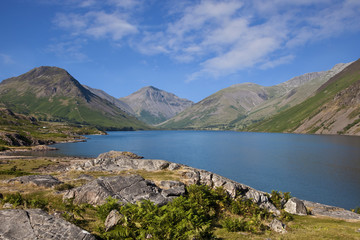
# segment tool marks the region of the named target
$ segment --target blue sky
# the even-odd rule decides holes
[[[354,61],[360,58],[360,0],[354,0],[238,0],[210,1],[140,0],[0,0],[0,80],[22,74],[35,67],[46,65],[64,68],[83,84],[103,90],[116,97],[126,96],[142,87],[151,85],[196,102],[221,89],[237,83],[250,82],[268,86],[277,84],[304,73],[327,70],[337,63]]]

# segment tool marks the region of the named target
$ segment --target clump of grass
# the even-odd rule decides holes
[[[60,191],[69,190],[75,187],[74,186],[74,185],[68,183],[65,183],[57,185],[54,187],[55,190]]]

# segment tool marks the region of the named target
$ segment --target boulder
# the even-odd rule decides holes
[[[282,222],[277,219],[273,219],[271,223],[269,225],[270,229],[274,231],[282,234],[287,233],[286,229],[284,228],[286,227]]]
[[[69,239],[95,240],[96,238],[88,232],[60,218],[54,217],[39,209],[30,209],[26,210],[18,209],[12,209],[10,210],[0,210],[0,217],[1,221],[0,228],[0,239],[7,240],[22,240],[45,239],[52,239],[56,240]]]
[[[131,175],[127,176],[101,177],[80,187],[69,190],[63,197],[65,199],[73,198],[75,204],[87,203],[95,205],[100,205],[106,202],[106,198],[110,196],[117,199],[122,202],[127,203],[136,203],[136,202],[144,199],[149,200],[156,204],[162,205],[167,203],[170,199],[168,199],[161,194],[162,189],[158,187],[151,181],[145,179],[138,175]]]
[[[105,153],[101,154],[95,159],[90,160],[82,164],[72,166],[72,169],[78,170],[99,171],[107,171],[112,172],[116,171],[133,170],[139,170],[154,171],[163,170],[168,168],[174,170],[180,168],[181,166],[180,164],[172,163],[164,160],[142,159],[143,158],[135,154],[128,152],[123,152],[112,151]]]
[[[289,213],[297,215],[307,215],[307,210],[303,202],[303,201],[300,200],[296,198],[292,198],[288,200],[284,206],[284,210]]]
[[[34,184],[34,185],[43,187],[50,188],[63,183],[63,182],[54,177],[50,175],[27,175],[29,176],[24,176],[18,177],[4,181],[7,183],[17,182],[23,184]]]
[[[105,231],[107,231],[119,223],[119,222],[124,216],[121,214],[115,209],[113,209],[108,215],[106,219],[104,224],[106,229]]]
[[[185,188],[185,184],[181,182],[177,181],[162,181],[160,182],[160,186],[162,189],[162,195],[166,198],[171,198],[178,197],[185,194],[186,190]]]
[[[32,151],[52,151],[57,150],[57,148],[48,146],[46,145],[38,145],[31,148]]]

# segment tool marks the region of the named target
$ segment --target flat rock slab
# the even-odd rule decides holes
[[[342,208],[331,206],[313,202],[304,200],[302,200],[307,209],[310,210],[312,215],[317,216],[323,216],[348,220],[360,220],[360,214],[358,214]]]
[[[56,178],[50,175],[27,175],[29,176],[24,176],[18,177],[4,181],[7,183],[17,182],[23,184],[33,184],[37,186],[45,187],[50,188],[63,183],[64,182],[62,182]]]
[[[65,199],[74,199],[75,204],[88,203],[94,205],[100,205],[106,202],[106,198],[111,197],[118,199],[122,202],[127,203],[135,203],[142,200],[149,200],[156,204],[162,205],[173,199],[174,197],[179,196],[185,193],[185,188],[183,192],[179,191],[175,193],[175,191],[170,193],[165,192],[151,181],[145,179],[138,175],[131,175],[127,176],[101,177],[80,187],[69,190],[63,197]]]
[[[75,239],[88,240],[95,240],[96,238],[88,232],[60,218],[50,215],[39,209],[29,209],[25,210],[19,209],[13,209],[9,210],[0,210],[0,239],[5,240],[23,240],[46,239],[60,240],[65,239],[71,240]]]

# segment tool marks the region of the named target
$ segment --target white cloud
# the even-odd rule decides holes
[[[86,40],[76,39],[75,40],[58,42],[52,44],[48,46],[46,50],[47,52],[51,52],[58,56],[59,57],[69,60],[72,62],[79,62],[88,61],[89,59],[87,55],[82,52],[82,47],[86,44]]]
[[[232,0],[194,0],[172,1],[162,4],[162,9],[155,14],[167,12],[161,18],[162,22],[155,25],[151,22],[145,22],[146,16],[152,15],[152,2],[161,0],[148,1],[138,0],[88,0],[84,1],[76,0],[67,0],[68,4],[72,3],[82,10],[58,14],[53,22],[59,27],[67,31],[74,39],[107,39],[111,44],[124,46],[124,42],[141,53],[149,55],[163,54],[181,63],[191,63],[198,66],[198,70],[189,75],[188,81],[206,77],[220,77],[235,73],[243,69],[254,68],[266,69],[285,64],[295,58],[295,49],[309,43],[336,36],[345,32],[360,30],[360,0],[254,0],[250,1]]]
[[[10,64],[14,64],[15,62],[11,56],[6,54],[0,53],[0,59],[2,63],[7,65]]]
[[[318,41],[338,35],[344,32],[360,30],[360,1],[354,0],[339,1],[335,0],[255,0],[253,1],[199,1],[192,4],[185,4],[183,9],[175,12],[177,18],[172,22],[168,23],[167,28],[162,30],[161,34],[148,32],[146,36],[137,46],[141,49],[161,49],[161,51],[143,51],[143,53],[153,54],[166,53],[174,59],[181,62],[199,64],[199,70],[188,76],[187,82],[200,78],[225,76],[247,68],[257,67],[263,69],[275,67],[287,63],[295,58],[293,49],[307,43]]]
[[[283,56],[276,59],[271,60],[267,61],[259,67],[262,69],[274,68],[275,67],[279,65],[286,64],[290,63],[295,57],[294,55],[286,55],[288,56]]]
[[[124,37],[138,32],[137,27],[129,23],[123,18],[121,14],[113,13],[107,13],[103,11],[92,11],[82,15],[80,14],[67,14],[61,13],[57,15],[54,21],[56,25],[60,27],[68,30],[74,35],[84,35],[89,37],[100,38],[109,38],[116,41],[120,40]]]

